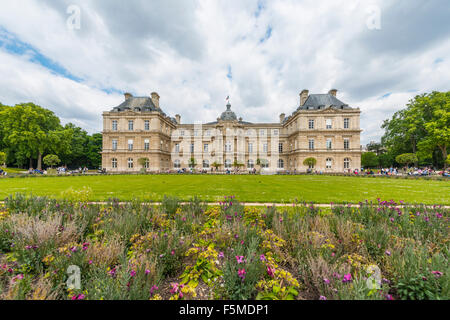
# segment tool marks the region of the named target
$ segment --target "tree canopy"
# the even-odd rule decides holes
[[[36,168],[41,169],[42,165],[42,158],[47,154],[52,154],[57,155],[63,164],[73,167],[84,166],[99,167],[101,162],[101,157],[100,153],[102,146],[102,138],[101,134],[95,134],[91,136],[84,130],[70,123],[62,126],[59,119],[53,112],[32,103],[25,103],[16,105],[12,107],[6,106],[0,104],[0,151],[6,152],[7,156],[6,163],[10,165],[22,167],[28,163],[29,167],[33,167],[36,159]]]
[[[450,145],[450,92],[435,92],[427,94],[418,95],[407,104],[406,108],[395,113],[391,119],[384,122],[382,128],[386,131],[382,139],[382,144],[387,148],[388,152],[395,156],[406,153],[413,153],[417,155],[417,162],[414,164],[433,165],[439,167],[445,166],[445,160],[448,154],[448,149]]]

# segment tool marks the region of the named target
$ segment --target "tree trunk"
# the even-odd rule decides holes
[[[37,167],[38,170],[42,170],[42,153],[41,155],[40,151],[38,151]]]
[[[29,169],[31,169],[33,165],[32,159],[30,156],[29,163]]]
[[[447,149],[446,146],[439,146],[439,147],[441,150],[443,155],[444,165],[444,170],[448,169],[447,168],[447,155],[448,157],[447,153]]]

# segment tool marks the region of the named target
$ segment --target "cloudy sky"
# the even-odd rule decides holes
[[[361,108],[362,145],[380,138],[382,121],[404,106],[414,95],[435,90],[450,90],[450,8],[448,0],[285,0],[272,1],[258,0],[156,0],[20,0],[8,1],[2,0],[0,14],[0,102],[10,105],[32,101],[55,112],[65,123],[70,121],[93,133],[101,130],[101,113],[121,103],[124,91],[139,96],[147,96],[154,91],[160,93],[162,109],[169,115],[182,114],[182,122],[213,121],[225,108],[225,97],[230,96],[233,110],[247,121],[276,122],[280,113],[291,114],[299,104],[299,91],[309,89],[311,93],[325,93],[332,88],[339,89],[338,98],[352,106]]]

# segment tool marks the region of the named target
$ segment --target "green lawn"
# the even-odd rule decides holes
[[[101,201],[113,197],[123,200],[130,200],[134,198],[153,201],[160,201],[164,195],[174,195],[183,200],[187,200],[196,194],[206,201],[220,201],[225,196],[234,194],[240,201],[251,202],[288,203],[294,200],[322,203],[360,202],[366,199],[371,200],[381,199],[386,200],[404,201],[410,203],[442,204],[450,205],[450,181],[441,181],[402,179],[374,178],[365,178],[338,176],[257,176],[247,175],[241,176],[189,175],[112,175],[108,176],[41,177],[32,178],[10,178],[0,179],[0,197],[4,198],[13,193],[32,193],[36,195],[45,195],[56,198],[61,196],[61,192],[71,187],[76,190],[86,186],[91,188],[93,192],[91,200]]]

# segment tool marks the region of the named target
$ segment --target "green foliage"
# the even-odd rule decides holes
[[[303,161],[303,165],[312,167],[316,165],[317,161],[315,158],[309,157],[307,158]]]
[[[373,168],[378,166],[379,164],[377,154],[373,152],[363,152],[361,156],[361,163],[362,167],[367,168]]]
[[[177,197],[165,196],[164,197],[161,205],[163,212],[165,212],[169,217],[173,217],[180,206],[180,201]]]
[[[50,154],[46,156],[43,159],[44,164],[51,167],[52,168],[60,163],[60,160],[58,156],[56,155]]]
[[[0,166],[4,165],[6,161],[6,153],[4,152],[0,152]]]
[[[396,162],[397,162],[403,165],[407,166],[410,164],[412,164],[418,162],[418,159],[416,155],[411,153],[406,153],[404,154],[399,155],[395,158]]]
[[[436,166],[444,166],[445,160],[447,156],[450,143],[450,92],[433,92],[428,94],[418,95],[407,104],[406,108],[395,113],[391,119],[385,121],[382,127],[385,131],[382,141],[383,145],[387,147],[388,151],[392,153],[396,156],[405,153],[417,153],[419,160],[431,159]],[[435,152],[436,150],[442,155],[438,158]]]

